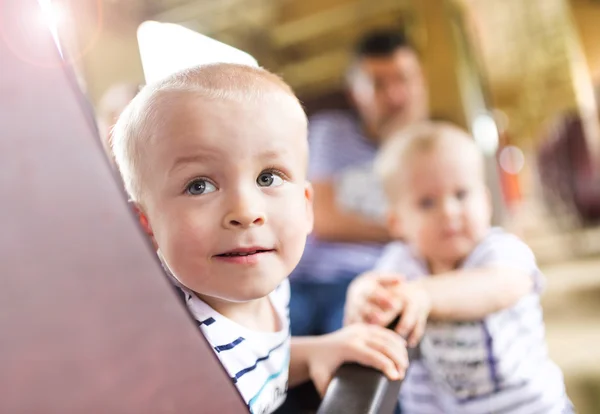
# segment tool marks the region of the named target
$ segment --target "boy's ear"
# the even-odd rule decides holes
[[[143,230],[152,240],[155,245],[154,238],[154,234],[150,223],[146,214],[143,209],[141,205],[137,203],[132,203],[133,209],[137,217],[138,221],[141,226]]]
[[[310,234],[312,232],[314,225],[314,210],[313,206],[314,192],[312,185],[309,181],[306,181],[304,193],[305,193],[306,208],[307,230],[307,234]]]
[[[150,223],[147,216],[144,211],[142,207],[137,203],[132,203],[134,211],[138,218],[138,221],[141,226],[143,230],[149,237],[153,245],[154,249],[158,250],[158,245],[154,237],[154,234]]]
[[[403,238],[403,230],[402,221],[400,217],[395,208],[389,208],[387,215],[387,224],[388,230],[390,234],[394,240],[398,240]]]
[[[139,204],[133,202],[132,206],[135,213],[142,228],[146,234],[152,237],[154,235],[147,217],[142,208]]]

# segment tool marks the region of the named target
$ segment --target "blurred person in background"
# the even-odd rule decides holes
[[[335,111],[317,114],[309,121],[309,142],[310,148],[309,177],[314,187],[314,207],[315,221],[313,234],[309,239],[302,259],[291,278],[291,300],[290,307],[291,327],[293,335],[318,335],[335,331],[342,326],[345,297],[348,286],[355,276],[373,267],[390,237],[385,225],[385,200],[383,192],[372,171],[372,165],[378,148],[384,137],[404,127],[428,118],[428,92],[418,55],[406,38],[397,30],[384,31],[380,30],[364,35],[357,44],[347,74],[347,91],[356,112]]]
[[[133,83],[117,83],[110,87],[104,94],[100,100],[97,109],[97,122],[102,145],[110,161],[114,164],[114,160],[110,149],[111,133],[112,128],[116,122],[121,113],[125,108],[138,93],[140,89],[140,85]]]
[[[413,362],[401,390],[402,411],[407,414],[492,413],[515,414],[573,414],[574,410],[566,393],[562,371],[548,356],[541,298],[545,284],[545,279],[530,248],[519,238],[499,227],[492,227],[492,200],[485,178],[485,157],[471,135],[449,123],[427,122],[403,130],[400,134],[388,139],[380,152],[375,167],[387,194],[390,231],[403,239],[387,246],[374,271],[358,277],[350,285],[346,307],[347,324],[367,322],[386,326],[401,315],[395,331],[407,339],[409,347],[419,346],[419,359]]]
[[[579,224],[584,227],[598,225],[600,221],[600,173],[588,146],[585,124],[586,120],[581,117],[581,113],[576,110],[569,110],[561,113],[549,122],[549,126],[542,135],[541,144],[537,152],[539,178],[546,204],[552,213],[557,217],[564,216],[565,212],[571,213],[576,217]],[[600,104],[600,83],[596,84],[596,102]]]

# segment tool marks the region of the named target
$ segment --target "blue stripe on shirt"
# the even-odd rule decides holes
[[[487,355],[487,360],[489,368],[490,378],[493,384],[494,392],[499,392],[500,386],[499,379],[497,373],[497,362],[494,356],[493,347],[493,339],[487,326],[484,320],[482,323],[482,327],[485,338],[485,343]]]
[[[270,349],[266,355],[257,359],[253,365],[243,369],[236,373],[234,377],[231,378],[234,384],[244,375],[252,371],[257,368],[258,364],[266,360],[270,357],[271,353],[285,345],[288,342],[289,338],[288,336],[284,341],[274,347]]]
[[[289,368],[290,357],[289,353],[288,353],[279,371],[274,373],[268,377],[255,395],[249,400],[248,405],[250,412],[253,413],[253,405],[257,400],[260,396],[262,392],[268,384],[276,379],[284,372],[288,372]]]
[[[240,337],[228,344],[215,346],[214,349],[217,353],[235,348],[238,345],[244,341],[244,337]]]
[[[215,319],[211,317],[208,318],[202,321],[197,321],[199,327],[203,326],[201,325],[209,326],[215,322]]]

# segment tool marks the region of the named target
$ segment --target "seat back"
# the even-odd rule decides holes
[[[213,352],[175,295],[146,238],[139,229],[119,184],[104,155],[93,125],[93,115],[70,70],[62,61],[48,29],[40,24],[39,3],[35,0],[0,0],[0,311],[0,412],[16,414],[197,413],[245,413],[246,406]]]

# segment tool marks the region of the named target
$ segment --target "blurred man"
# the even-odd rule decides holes
[[[314,187],[315,222],[313,235],[309,240],[303,257],[292,277],[291,326],[294,335],[317,335],[334,331],[342,326],[343,310],[347,287],[355,276],[372,268],[379,257],[384,243],[390,240],[383,218],[385,203],[381,190],[372,173],[372,163],[380,143],[392,132],[428,118],[428,92],[417,53],[402,34],[395,31],[378,31],[366,35],[357,44],[352,61],[347,73],[347,88],[356,112],[332,112],[319,114],[310,119],[309,130],[310,158],[309,177]]]

